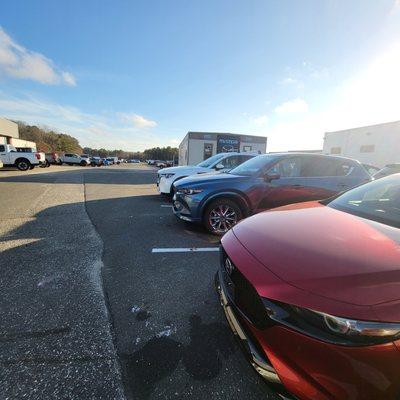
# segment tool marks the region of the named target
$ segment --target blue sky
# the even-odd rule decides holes
[[[188,130],[232,132],[268,136],[268,150],[321,149],[324,132],[400,119],[400,0],[377,0],[233,1],[220,0],[184,1],[93,1],[14,0],[1,3],[0,13],[0,115],[50,127],[74,135],[86,146],[139,150],[158,145],[177,145]]]

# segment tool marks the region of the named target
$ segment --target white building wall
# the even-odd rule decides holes
[[[19,138],[18,124],[3,118],[0,118],[0,136],[4,136],[8,137]]]
[[[217,145],[217,141],[208,139],[204,140],[200,139],[189,139],[189,144],[188,155],[189,153],[188,165],[195,165],[199,163],[204,160],[204,144],[208,143],[213,145],[212,155],[216,155]]]
[[[179,149],[179,158],[178,165],[182,166],[183,165],[187,165],[188,163],[188,136],[187,134],[181,143],[180,142]]]
[[[243,142],[242,142],[240,144],[240,151],[243,152],[248,151],[253,153],[257,153],[260,152],[261,154],[265,154],[266,152],[266,143]],[[251,150],[248,149],[250,148]]]
[[[378,167],[382,167],[390,163],[400,162],[400,121],[394,122],[334,132],[328,132],[325,134],[323,151],[324,154],[336,154],[356,159],[361,162],[374,165]]]

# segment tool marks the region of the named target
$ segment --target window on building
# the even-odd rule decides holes
[[[252,146],[244,146],[243,149],[244,152],[248,152],[252,151]]]
[[[360,148],[360,152],[363,153],[371,153],[375,151],[375,145],[362,145]]]
[[[204,143],[204,147],[203,160],[205,160],[212,156],[213,154],[213,144],[211,143]]]
[[[341,154],[341,147],[332,147],[330,153],[331,154]]]

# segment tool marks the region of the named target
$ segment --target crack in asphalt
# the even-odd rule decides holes
[[[63,327],[45,330],[39,331],[15,332],[16,333],[0,333],[0,342],[12,341],[20,339],[24,339],[37,338],[45,337],[51,335],[57,335],[69,333],[72,329],[68,326]]]

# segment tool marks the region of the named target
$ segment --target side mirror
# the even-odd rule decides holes
[[[280,174],[268,174],[268,173],[264,175],[264,179],[266,182],[270,182],[274,180],[280,179]]]
[[[225,168],[225,166],[221,163],[220,163],[216,165],[215,168],[216,170],[220,170]]]

